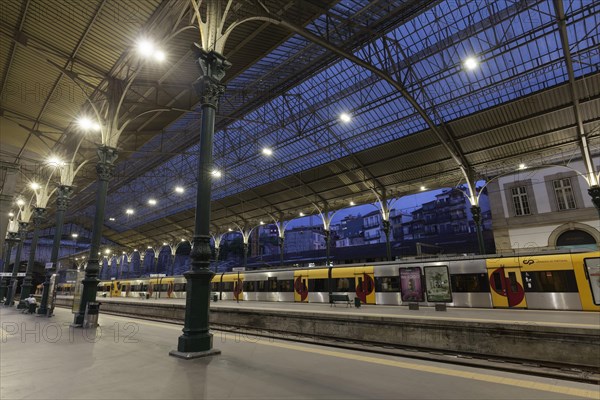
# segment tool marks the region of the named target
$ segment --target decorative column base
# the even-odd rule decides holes
[[[77,314],[75,315],[72,327],[82,327],[84,322],[85,310],[88,302],[96,302],[96,289],[100,280],[94,277],[90,278],[85,277],[82,281],[83,285],[83,291],[80,308]],[[86,294],[85,299],[83,298],[83,294]]]
[[[24,309],[28,308],[28,304],[25,300],[28,298],[31,291],[32,286],[31,281],[31,276],[26,276],[23,283],[21,287],[21,292],[20,301],[18,305],[17,304],[17,309]]]
[[[48,279],[43,283],[43,285],[42,302],[37,310],[37,314],[42,315],[46,315],[48,310],[47,308],[47,304],[48,294],[50,283]]]
[[[184,359],[190,359],[221,354],[220,350],[212,349],[213,339],[213,335],[209,332],[208,315],[210,300],[210,283],[214,273],[207,269],[202,269],[195,271],[189,271],[183,274],[187,281],[186,300],[186,326],[183,330],[183,334],[178,339],[178,349],[170,352],[169,355]]]
[[[6,296],[8,289],[8,282],[6,278],[2,278],[0,281],[0,302]]]
[[[13,306],[14,304],[14,298],[16,291],[16,282],[12,280],[8,287],[7,291],[6,300],[4,303],[5,306]]]

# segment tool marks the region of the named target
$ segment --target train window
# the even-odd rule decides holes
[[[328,279],[309,279],[308,282],[308,290],[311,292],[328,292]]]
[[[595,305],[600,305],[600,258],[586,258],[584,262],[586,270],[586,274],[589,281],[593,299]]]
[[[263,281],[258,281],[256,287],[257,285],[257,291],[260,292],[266,292],[267,290],[267,282]]]
[[[220,291],[219,288],[219,283],[221,282],[211,282],[211,291],[216,292]]]
[[[250,281],[244,281],[243,284],[243,291],[246,292],[252,292],[256,291],[256,283],[258,282]]]
[[[234,283],[232,282],[223,282],[222,285],[222,291],[225,292],[233,292]]]
[[[160,287],[160,291],[168,291],[168,289],[169,285],[167,284],[161,284]]]
[[[354,279],[352,278],[337,278],[333,279],[333,286],[332,291],[338,291],[336,292],[347,291],[353,292],[355,291],[354,284]]]
[[[399,277],[375,277],[376,292],[399,292]]]
[[[460,293],[475,292],[490,292],[489,283],[486,273],[480,274],[463,274],[451,275],[452,291]]]
[[[494,282],[494,284],[495,290],[500,291],[502,290],[504,286],[503,285],[501,275],[499,271],[497,271],[492,274],[492,275]]]
[[[275,277],[268,277],[268,291],[271,292],[276,292],[277,290],[277,278]]]
[[[522,272],[522,276],[525,289],[526,292],[577,292],[577,285],[574,271],[570,270],[560,270],[556,271],[544,271]]]
[[[293,292],[293,280],[279,280],[278,283],[278,291],[281,292]]]
[[[509,272],[508,277],[510,284],[510,286],[511,292],[516,293],[520,290],[518,288],[518,283],[516,279],[516,273],[514,272]]]
[[[139,291],[144,291],[144,292],[148,290],[148,285],[146,284],[142,284],[141,286],[141,290]]]
[[[184,292],[185,290],[185,283],[175,283],[174,285],[174,289],[172,289],[176,292]],[[215,283],[212,283],[212,285],[215,285]],[[214,291],[216,290],[212,289],[210,290]]]

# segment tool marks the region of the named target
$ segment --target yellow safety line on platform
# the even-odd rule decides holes
[[[573,388],[517,379],[464,371],[450,369],[446,368],[422,365],[411,363],[359,355],[342,353],[342,352],[310,348],[301,346],[282,343],[262,341],[257,341],[256,344],[276,347],[328,356],[359,361],[388,366],[414,370],[424,372],[475,380],[492,383],[543,391],[570,395],[587,398],[600,399],[600,392]]]

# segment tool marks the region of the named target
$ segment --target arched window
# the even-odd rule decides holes
[[[588,233],[577,229],[569,230],[559,235],[556,242],[556,247],[565,249],[576,248],[586,248],[597,249],[597,244],[593,236]]]

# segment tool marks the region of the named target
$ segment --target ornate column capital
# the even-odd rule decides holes
[[[195,45],[194,47],[201,76],[193,84],[194,88],[200,99],[201,104],[209,106],[217,109],[219,98],[224,93],[226,86],[220,82],[225,75],[226,70],[231,67],[231,63],[224,57],[218,53],[213,51],[207,52]]]
[[[68,207],[70,200],[71,195],[73,192],[73,187],[66,185],[60,185],[57,190],[57,210],[61,211],[65,211]]]
[[[47,211],[45,208],[35,207],[33,211],[33,218],[32,218],[35,229],[39,229],[44,221],[47,215]]]
[[[20,239],[22,240],[25,238],[26,234],[26,232],[29,226],[29,222],[20,221],[18,222],[19,226],[19,229],[18,234]]]
[[[19,233],[17,232],[12,232],[10,230],[7,234],[6,240],[10,242],[15,243],[19,241]]]
[[[110,147],[106,146],[102,146],[98,148],[97,152],[99,159],[98,163],[96,165],[96,171],[100,180],[105,181],[109,181],[113,176],[115,167],[114,163],[118,157],[118,153],[117,149]]]

